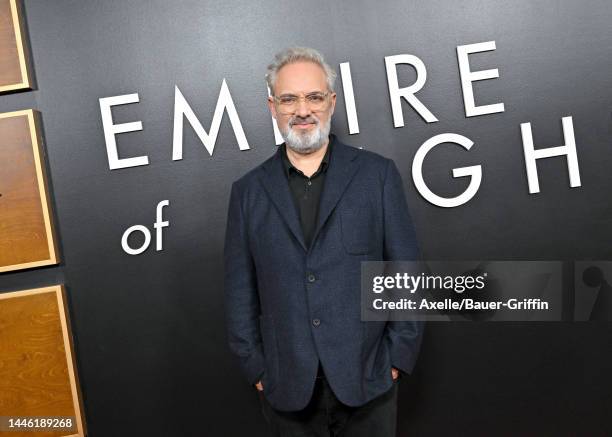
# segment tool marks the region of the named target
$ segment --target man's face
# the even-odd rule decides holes
[[[329,133],[331,117],[335,108],[336,95],[328,90],[325,72],[318,64],[310,62],[296,62],[284,66],[277,72],[275,87],[273,94],[277,97],[276,101],[272,96],[268,100],[269,108],[288,147],[299,153],[306,154],[314,152],[323,146],[327,140]],[[313,102],[312,96],[310,103],[306,97],[318,94],[326,94],[325,103],[320,106]],[[286,100],[287,96],[298,96],[296,104],[287,109],[287,105],[278,102],[278,98]]]

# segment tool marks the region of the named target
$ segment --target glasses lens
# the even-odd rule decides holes
[[[281,95],[277,99],[281,113],[288,114],[294,113],[297,108],[298,97],[294,95]]]
[[[307,96],[306,95],[306,100],[308,104],[312,110],[319,110],[323,108],[326,100],[325,98],[325,94],[321,93],[314,93]]]

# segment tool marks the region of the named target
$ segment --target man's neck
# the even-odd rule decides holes
[[[285,145],[288,158],[292,165],[298,169],[308,177],[309,177],[317,171],[329,146],[329,140],[328,138],[323,146],[314,152],[307,154],[301,154],[294,151]]]

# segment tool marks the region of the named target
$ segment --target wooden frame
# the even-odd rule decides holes
[[[73,353],[74,349],[68,308],[66,304],[66,293],[63,285],[55,285],[45,287],[20,291],[0,293],[0,309],[3,301],[35,295],[47,293],[51,293],[55,295],[61,329],[69,382],[72,399],[72,406],[74,411],[77,433],[63,436],[61,437],[85,437],[86,433],[83,412],[83,405],[81,393],[76,370],[76,361]]]
[[[0,0],[1,2],[8,1],[11,13],[11,19],[16,46],[17,57],[21,79],[20,82],[4,84],[0,84],[0,92],[10,91],[24,89],[32,89],[32,80],[31,75],[26,57],[29,53],[27,46],[25,35],[25,21],[23,17],[21,0]]]
[[[0,265],[0,273],[15,270],[55,264],[59,264],[59,259],[57,239],[54,229],[53,216],[51,206],[50,197],[47,187],[48,178],[45,164],[42,158],[44,155],[42,148],[42,141],[40,133],[40,113],[31,109],[0,114],[0,120],[12,117],[27,117],[30,137],[35,168],[38,190],[48,249],[48,257],[10,265]],[[0,148],[0,157],[3,151]]]

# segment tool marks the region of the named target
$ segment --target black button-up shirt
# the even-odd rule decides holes
[[[320,199],[324,184],[326,172],[329,165],[331,151],[333,144],[333,136],[330,136],[329,143],[325,154],[317,171],[312,176],[308,177],[301,171],[295,167],[291,163],[287,155],[286,144],[282,144],[282,155],[285,172],[287,176],[290,190],[297,209],[306,246],[310,247],[317,223]]]

